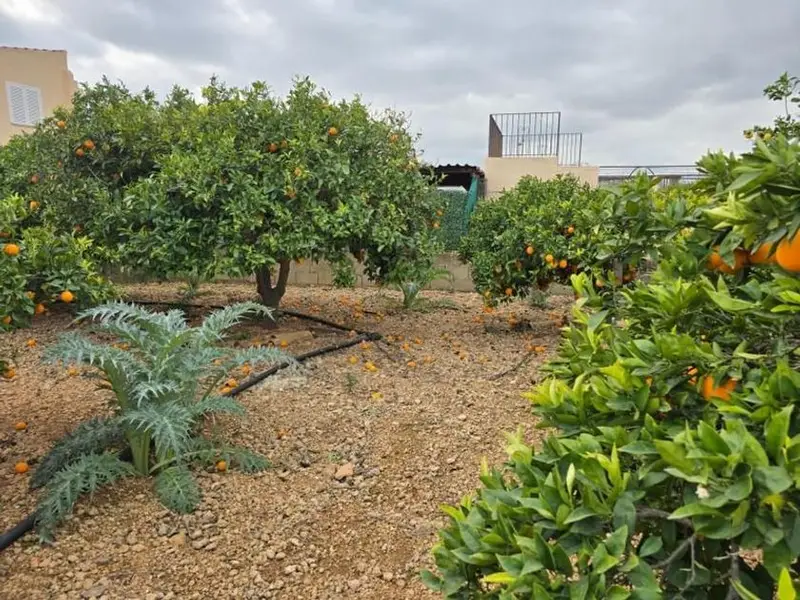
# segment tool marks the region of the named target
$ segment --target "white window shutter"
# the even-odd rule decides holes
[[[7,94],[10,120],[12,124],[20,126],[35,126],[42,118],[42,112],[41,93],[39,89],[34,87],[12,83],[7,83]]]

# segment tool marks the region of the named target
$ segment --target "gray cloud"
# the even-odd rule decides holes
[[[778,107],[760,99],[762,88],[784,70],[800,72],[795,32],[800,28],[800,4],[795,0],[778,0],[756,7],[744,0],[674,0],[668,3],[619,0],[611,8],[583,1],[483,0],[295,0],[291,3],[260,0],[117,0],[28,0],[32,7],[25,15],[4,11],[0,0],[0,40],[11,45],[67,48],[77,78],[92,81],[106,74],[136,88],[148,85],[163,93],[175,82],[196,90],[215,72],[230,84],[242,85],[256,79],[266,80],[277,92],[285,92],[294,74],[308,75],[339,97],[360,93],[377,107],[391,107],[411,113],[413,127],[422,131],[426,158],[436,161],[481,163],[486,151],[488,113],[510,111],[562,110],[565,129],[584,131],[584,159],[598,164],[691,163],[707,148],[743,149],[740,129],[772,118]]]

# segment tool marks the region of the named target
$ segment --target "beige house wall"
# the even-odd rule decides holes
[[[6,143],[13,135],[32,130],[32,128],[12,125],[6,83],[15,83],[33,87],[40,89],[43,118],[49,116],[58,106],[68,106],[77,87],[75,79],[68,67],[66,50],[43,50],[0,46],[0,144]]]
[[[515,186],[522,177],[528,175],[537,177],[543,180],[549,180],[560,174],[571,174],[592,186],[598,186],[599,168],[595,166],[569,166],[559,165],[556,157],[487,157],[484,164],[484,170],[486,177],[486,195],[491,197],[499,194],[505,189],[509,189]]]

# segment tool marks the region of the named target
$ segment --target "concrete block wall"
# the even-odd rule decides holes
[[[474,287],[470,274],[468,265],[461,263],[455,253],[444,253],[437,259],[436,265],[449,271],[451,277],[435,281],[430,285],[428,289],[451,291],[473,291]],[[296,286],[333,286],[333,270],[327,262],[316,263],[311,261],[305,261],[301,264],[296,262],[292,263],[288,284]],[[371,281],[364,275],[363,266],[355,260],[353,262],[356,275],[356,282],[355,287],[363,288],[376,287],[375,283]]]

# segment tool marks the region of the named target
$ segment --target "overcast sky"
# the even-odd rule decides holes
[[[262,79],[284,94],[294,74],[307,75],[339,97],[359,93],[375,107],[391,107],[410,113],[414,129],[421,132],[425,160],[437,163],[484,163],[489,113],[562,110],[562,130],[584,131],[583,160],[602,165],[688,164],[708,149],[744,150],[740,130],[753,124],[770,122],[779,107],[761,98],[762,88],[786,70],[800,75],[800,0],[662,0],[615,0],[317,0],[0,0],[0,45],[67,49],[71,68],[79,81],[97,81],[104,73],[136,90],[146,85],[164,94],[175,82],[196,91],[214,74],[235,86]]]

